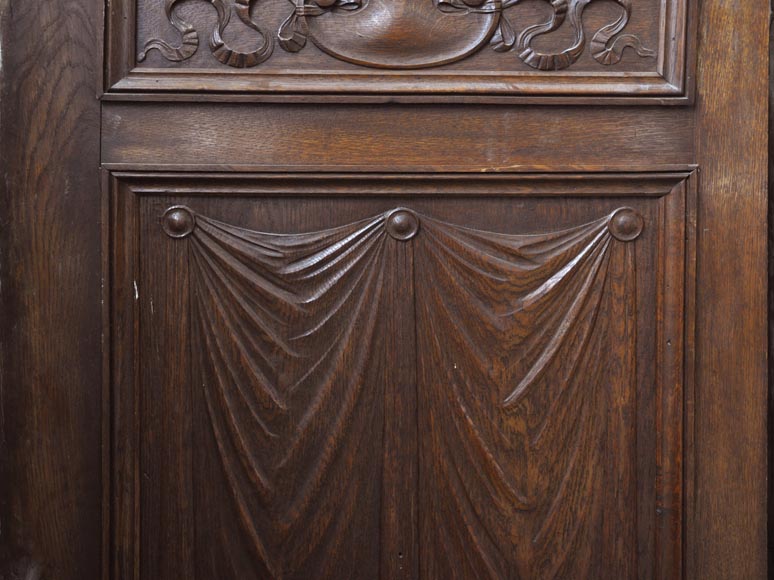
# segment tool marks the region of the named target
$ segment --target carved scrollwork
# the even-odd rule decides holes
[[[577,61],[585,49],[585,38],[582,20],[583,10],[594,0],[549,0],[553,11],[548,21],[528,27],[517,35],[506,17],[501,17],[498,29],[491,41],[492,48],[499,52],[515,51],[518,57],[528,65],[539,70],[550,71],[566,69]],[[611,65],[619,62],[626,47],[632,47],[640,57],[654,57],[656,52],[644,47],[639,39],[633,35],[616,36],[628,25],[632,9],[631,0],[614,0],[623,9],[623,13],[616,21],[603,27],[593,36],[590,44],[593,58],[602,65]],[[555,31],[561,27],[567,20],[572,28],[574,40],[572,45],[560,51],[542,52],[532,47],[536,37]],[[503,10],[517,3],[519,0],[511,0],[504,3]]]
[[[632,0],[613,0],[622,11],[616,20],[600,28],[587,43],[583,25],[583,11],[593,0],[545,0],[553,11],[547,21],[527,26],[518,33],[507,12],[521,0],[290,0],[293,10],[280,26],[276,36],[280,47],[287,52],[300,52],[310,39],[317,47],[337,59],[368,67],[402,69],[434,67],[460,60],[479,51],[488,44],[499,53],[512,53],[530,67],[543,71],[563,70],[576,63],[589,43],[593,59],[604,66],[619,63],[626,48],[631,48],[641,57],[655,57],[656,52],[645,47],[636,35],[622,33],[629,23],[632,13]],[[271,57],[274,44],[273,36],[251,17],[251,9],[256,0],[234,0],[233,6],[225,0],[210,0],[217,12],[218,21],[210,40],[211,53],[223,64],[239,68],[256,66]],[[156,49],[168,60],[178,62],[194,56],[199,43],[197,30],[174,13],[178,0],[166,0],[165,8],[167,19],[182,37],[181,45],[175,47],[160,39],[150,39],[137,59],[143,62],[149,50]],[[239,52],[229,47],[221,36],[230,19],[232,8],[239,19],[262,38],[262,45],[253,52]],[[556,50],[540,50],[534,47],[537,38],[558,30],[567,21],[573,33],[570,46]]]
[[[288,52],[298,52],[306,46],[309,30],[306,18],[319,16],[327,12],[338,10],[350,11],[359,9],[363,6],[364,0],[321,0],[317,1],[299,0],[292,0],[295,9],[282,24],[278,32],[279,45]]]
[[[253,67],[268,59],[272,54],[274,47],[273,37],[269,32],[261,28],[251,17],[250,12],[255,0],[234,0],[233,6],[225,0],[210,0],[217,13],[217,23],[211,35],[209,44],[212,53],[218,61],[225,65],[237,68]],[[157,49],[167,60],[178,62],[191,58],[199,47],[199,36],[194,27],[177,16],[174,9],[180,0],[166,0],[165,9],[168,20],[182,34],[182,42],[179,47],[175,47],[160,39],[152,39],[147,42],[143,50],[138,56],[138,61],[143,62],[150,50]],[[260,47],[253,51],[243,52],[232,49],[223,39],[223,33],[230,21],[233,9],[236,13],[239,19],[263,38]]]

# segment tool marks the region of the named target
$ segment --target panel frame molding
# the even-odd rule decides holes
[[[691,530],[694,517],[694,412],[697,171],[559,174],[541,173],[482,175],[441,174],[431,175],[367,174],[198,173],[165,173],[103,170],[103,265],[108,283],[104,288],[105,334],[108,339],[104,396],[111,403],[103,418],[106,438],[104,493],[106,507],[103,552],[113,580],[135,580],[141,576],[141,537],[140,498],[142,483],[140,456],[142,447],[140,321],[139,293],[140,203],[142,197],[166,196],[263,197],[406,197],[431,198],[463,196],[531,198],[538,197],[581,198],[628,197],[656,199],[663,238],[659,237],[657,260],[659,264],[656,329],[658,385],[679,385],[683,398],[661,396],[657,404],[657,424],[671,436],[658,439],[656,454],[678,458],[660,465],[656,491],[661,524],[656,527],[656,578],[683,578],[692,544]],[[672,390],[657,387],[663,396]],[[675,279],[682,290],[675,293]],[[679,227],[665,227],[678,222]]]
[[[495,74],[484,71],[407,70],[393,71],[366,68],[353,72],[312,70],[303,72],[260,73],[260,65],[252,73],[241,70],[157,68],[137,66],[137,13],[135,0],[114,0],[106,4],[102,98],[109,100],[130,100],[141,93],[172,101],[195,94],[198,101],[238,99],[262,102],[283,102],[289,97],[309,102],[334,100],[338,102],[464,102],[498,104],[503,103],[661,105],[684,105],[693,103],[698,0],[661,0],[662,16],[659,26],[659,53],[656,71],[638,73],[630,72],[519,71],[511,74]]]

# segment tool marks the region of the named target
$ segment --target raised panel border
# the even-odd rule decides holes
[[[104,397],[112,403],[103,420],[109,441],[106,445],[104,492],[108,507],[104,521],[104,554],[115,580],[136,580],[139,574],[141,536],[139,507],[141,490],[140,455],[141,447],[139,311],[137,288],[140,275],[137,258],[140,238],[139,197],[146,196],[332,196],[503,197],[554,197],[593,198],[616,196],[643,197],[659,200],[659,254],[657,341],[658,378],[657,431],[666,434],[659,440],[657,493],[660,522],[656,529],[657,578],[683,577],[685,556],[690,547],[694,512],[694,367],[697,171],[634,173],[516,174],[502,175],[290,174],[109,172],[103,171],[103,247],[107,284],[104,290],[105,333],[110,345]],[[682,397],[670,396],[681,391]]]
[[[226,100],[266,102],[313,102],[333,99],[337,102],[443,102],[573,104],[677,104],[691,104],[693,100],[697,0],[662,0],[664,18],[660,26],[660,56],[656,73],[613,72],[597,73],[527,71],[504,75],[415,71],[370,71],[344,74],[313,71],[306,73],[287,72],[267,74],[252,72],[136,67],[136,0],[116,0],[106,3],[103,100],[131,100],[146,94],[167,100],[185,99],[193,93],[198,93],[196,100]]]

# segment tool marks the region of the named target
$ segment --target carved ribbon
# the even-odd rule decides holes
[[[261,36],[262,44],[258,49],[248,52],[237,51],[228,46],[222,36],[230,21],[232,6],[228,0],[210,0],[217,13],[217,24],[212,33],[209,44],[212,53],[218,61],[225,65],[237,68],[252,67],[265,61],[271,56],[274,46],[273,39],[270,33],[260,27],[250,16],[251,7],[255,0],[234,0],[233,8],[242,22]],[[177,48],[160,39],[153,39],[147,42],[143,50],[138,56],[138,61],[144,61],[149,51],[156,48],[167,60],[178,62],[191,58],[198,48],[199,42],[198,34],[194,27],[175,14],[175,5],[181,0],[166,0],[165,10],[168,20],[182,34],[182,44]]]
[[[606,430],[625,431],[621,425],[605,425],[612,399],[620,404],[635,391],[627,356],[606,357],[613,343],[621,341],[623,352],[634,352],[634,336],[626,320],[633,310],[633,251],[626,246],[642,232],[642,217],[626,207],[593,222],[562,231],[536,235],[510,235],[472,230],[399,209],[334,229],[305,234],[277,235],[244,229],[177,207],[168,209],[162,224],[170,237],[189,239],[194,320],[201,342],[196,350],[206,360],[200,382],[220,462],[244,529],[267,576],[280,577],[291,568],[303,571],[310,553],[327,554],[320,561],[346,561],[347,539],[327,546],[335,513],[338,534],[364,528],[354,520],[367,514],[370,494],[378,493],[378,479],[352,478],[350,473],[379,473],[383,368],[384,299],[382,288],[398,268],[387,243],[411,243],[414,257],[419,407],[425,429],[420,442],[433,533],[428,535],[451,549],[429,551],[453,560],[464,571],[476,560],[491,577],[505,578],[517,563],[538,558],[571,575],[567,558],[575,538],[591,525],[590,488]],[[481,529],[482,521],[493,522],[494,529]],[[321,568],[314,568],[315,577],[326,577]],[[454,549],[469,537],[465,549]],[[485,500],[475,493],[487,489]]]
[[[432,2],[440,12],[466,14],[497,14],[496,30],[489,41],[496,52],[514,52],[517,57],[532,68],[545,71],[566,69],[576,62],[584,51],[586,43],[582,19],[583,10],[594,0],[544,0],[552,6],[552,16],[545,22],[529,26],[517,34],[506,14],[520,0],[415,0]],[[234,0],[239,19],[263,38],[262,46],[253,52],[244,53],[228,48],[221,35],[229,22],[231,9],[226,0],[210,0],[218,13],[218,22],[210,41],[211,51],[221,63],[234,67],[252,67],[268,59],[272,55],[273,43],[271,35],[260,27],[249,15],[253,0]],[[308,18],[314,18],[326,13],[339,11],[350,12],[368,8],[368,0],[291,0],[293,11],[280,26],[277,36],[280,47],[289,52],[298,52],[305,47],[309,34]],[[627,47],[634,49],[639,57],[654,57],[657,53],[644,47],[638,37],[630,34],[620,35],[630,21],[632,10],[632,0],[612,0],[624,10],[618,19],[598,30],[590,42],[592,57],[602,65],[612,65],[618,63]],[[149,40],[137,59],[143,62],[149,50],[156,49],[168,60],[178,62],[190,58],[198,48],[198,36],[193,27],[179,18],[173,11],[179,0],[166,0],[165,11],[169,22],[182,35],[182,44],[177,48],[160,39]],[[573,43],[561,51],[540,51],[532,47],[537,37],[556,31],[565,21],[569,22],[573,35]],[[324,40],[316,40],[324,50]],[[436,66],[431,62],[424,66]],[[442,59],[448,63],[448,56]]]
[[[594,0],[545,0],[551,4],[553,12],[550,19],[546,22],[530,26],[517,35],[503,12],[516,4],[520,0],[503,0],[501,4],[498,0],[436,0],[439,9],[446,12],[456,11],[471,12],[497,12],[501,14],[497,30],[489,43],[496,52],[505,52],[515,49],[517,56],[528,65],[539,70],[559,70],[567,68],[576,62],[583,52],[585,45],[582,17],[583,9]],[[626,47],[632,47],[640,57],[653,57],[657,53],[643,47],[641,41],[635,35],[625,35],[616,37],[628,24],[632,12],[631,0],[614,0],[623,10],[623,14],[614,22],[601,28],[593,37],[591,43],[592,57],[602,65],[611,65],[619,62]],[[564,23],[567,18],[574,34],[574,42],[570,47],[558,52],[539,52],[532,48],[532,43],[538,36],[555,31]]]
[[[278,32],[279,45],[288,52],[299,52],[306,44],[309,32],[306,17],[315,17],[330,11],[338,10],[351,11],[362,7],[364,0],[321,0],[310,3],[305,0],[290,0],[294,3],[295,9],[282,24]]]

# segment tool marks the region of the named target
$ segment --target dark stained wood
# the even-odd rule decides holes
[[[485,577],[506,578],[515,572],[521,577],[625,578],[651,566],[645,577],[679,577],[679,497],[676,513],[668,490],[680,489],[680,481],[662,481],[670,462],[680,455],[679,421],[661,416],[660,398],[683,400],[679,381],[654,379],[654,369],[681,368],[680,338],[673,342],[678,351],[666,354],[653,344],[666,346],[653,322],[662,319],[681,328],[682,309],[657,316],[654,286],[662,275],[666,284],[679,283],[683,276],[681,255],[665,256],[666,264],[656,262],[663,232],[659,232],[660,204],[648,206],[627,200],[635,209],[595,210],[612,216],[606,224],[607,235],[599,235],[598,221],[579,229],[537,236],[497,235],[442,226],[432,245],[418,253],[418,313],[421,413],[431,433],[422,439],[423,578],[471,578],[486,570]],[[681,238],[682,195],[677,190],[674,206],[681,211],[662,221],[677,230],[669,241]],[[519,219],[500,207],[497,218],[486,212],[486,222],[506,227]],[[642,471],[660,474],[658,483],[637,471],[649,444],[659,450]],[[655,501],[655,507],[641,520],[631,517],[638,504]],[[639,433],[634,418],[651,417]],[[655,532],[655,554],[644,547]],[[599,202],[585,199],[581,204],[587,212]],[[678,522],[663,533],[661,519]],[[563,200],[564,214],[579,210]],[[637,369],[644,369],[643,386],[638,386]],[[571,255],[573,268],[564,269]],[[536,210],[529,220],[540,219]],[[487,204],[477,204],[483,214]]]
[[[388,217],[384,227],[393,239],[388,242],[385,269],[389,273],[385,282],[386,302],[390,310],[385,327],[385,350],[389,355],[382,371],[384,375],[384,455],[382,464],[381,533],[383,544],[380,556],[380,578],[416,579],[419,568],[421,551],[418,522],[420,506],[418,495],[420,425],[417,413],[417,349],[414,314],[415,304],[415,273],[414,244],[409,242],[418,232],[413,215],[398,210]]]
[[[661,171],[686,168],[694,162],[695,133],[693,116],[689,109],[657,108],[646,113],[636,108],[605,108],[441,106],[308,105],[220,104],[104,104],[102,162],[110,169],[237,171],[425,171],[505,172],[524,171]]]
[[[141,362],[138,380],[140,392],[138,427],[144,435],[139,446],[142,458],[158,456],[158,462],[144,461],[140,467],[141,488],[138,523],[140,530],[156,530],[152,533],[142,534],[139,548],[142,555],[141,578],[193,578],[194,520],[189,507],[193,500],[194,447],[190,443],[194,417],[192,400],[188,394],[192,388],[191,365],[189,361],[190,341],[180,339],[192,337],[192,326],[190,318],[190,277],[188,267],[188,255],[182,248],[173,246],[168,258],[162,263],[147,263],[138,257],[130,294],[134,291],[135,320],[139,327],[138,343],[148,346],[138,357]],[[158,220],[158,215],[139,215],[138,224],[149,219]],[[172,561],[166,556],[170,553],[179,554],[179,559]],[[135,248],[142,254],[143,247],[138,244]],[[143,304],[150,304],[150,308],[142,308]]]
[[[689,522],[690,536],[689,573],[696,578],[763,578],[766,572],[766,454],[766,317],[766,199],[768,3],[762,0],[732,6],[721,0],[711,0],[702,4],[701,36],[704,43],[699,52],[697,114],[697,160],[702,168],[698,212],[698,280],[697,284],[695,437],[697,442],[696,470],[695,519]],[[743,25],[745,41],[734,56],[724,50],[712,50]],[[738,66],[740,57],[747,65]]]
[[[766,576],[766,121],[768,4],[717,0],[293,0],[129,0],[0,2],[2,34],[0,261],[0,580],[357,579],[445,580],[539,578],[762,578]]]
[[[98,80],[98,42],[101,8],[90,0],[67,0],[59,2],[0,2],[2,65],[0,160],[3,172],[0,194],[0,578],[54,578],[66,580],[96,579],[101,576],[102,513],[101,416],[102,412],[100,187],[99,168],[99,105],[95,96]]]
[[[103,482],[103,493],[109,498],[102,510],[108,513],[105,552],[109,559],[107,578],[137,578],[139,565],[139,508],[137,501],[140,480],[139,459],[139,376],[140,360],[136,357],[134,348],[118,349],[117,345],[136,345],[139,339],[135,322],[138,317],[138,306],[134,286],[134,273],[137,269],[136,222],[135,198],[131,195],[113,201],[110,195],[112,180],[103,193],[109,219],[103,226],[109,243],[108,254],[108,274],[106,278],[110,281],[108,326],[111,347],[108,351],[110,371],[106,398],[111,402],[106,416],[102,418],[110,439],[110,449],[106,464],[109,473]],[[121,414],[113,409],[124,409]]]
[[[774,141],[771,137],[774,133],[774,27],[770,26],[769,35],[769,68],[768,135],[768,234],[768,336],[768,409],[767,418],[769,422],[768,437],[768,487],[767,491],[768,505],[768,570],[774,570],[774,504],[771,500],[774,495],[774,431],[771,427],[771,422],[774,415],[774,358],[771,354],[774,350],[774,200],[774,154]]]
[[[114,180],[112,200],[125,214],[115,213],[116,292],[128,298],[112,300],[150,333],[144,340],[116,334],[115,351],[143,361],[142,370],[126,364],[116,377],[116,424],[137,419],[130,389],[150,390],[122,454],[135,456],[113,478],[128,481],[138,461],[141,476],[132,496],[116,496],[115,512],[126,522],[142,500],[140,520],[126,538],[143,537],[142,561],[154,578],[174,578],[185,564],[204,578],[228,569],[228,577],[305,576],[306,562],[314,562],[317,577],[345,577],[377,567],[385,578],[469,578],[477,561],[495,577],[507,577],[507,570],[598,577],[679,577],[681,568],[683,435],[681,425],[683,390],[683,280],[689,277],[686,240],[689,174],[460,175],[167,175],[126,173]],[[307,491],[315,511],[283,514],[283,506],[296,504],[295,479],[320,460],[300,452],[291,477],[277,461],[303,432],[294,409],[304,388],[344,389],[336,399],[342,410],[306,414],[317,428],[318,453],[339,457],[317,475],[319,483]],[[342,537],[318,554],[316,529],[336,524],[340,536],[352,514],[368,515],[365,505],[380,506],[376,522],[352,523],[377,551],[347,557],[357,568],[342,568],[334,550],[352,544]],[[351,466],[344,496],[360,508],[336,507],[326,490],[342,460]],[[201,540],[194,559],[163,537],[170,525],[184,536],[192,517]],[[192,365],[198,378],[188,391],[179,380],[154,380],[155,373],[181,372]],[[536,302],[504,327],[487,323],[524,300]],[[533,506],[520,508],[499,493],[520,487]],[[270,523],[293,514],[304,519],[305,528]],[[194,448],[193,468],[167,469]],[[353,426],[341,431],[325,419],[331,412]],[[193,484],[168,487],[167,478],[191,475]],[[328,358],[331,352],[348,361],[342,375]],[[192,425],[176,412],[198,406]],[[199,490],[192,503],[179,496],[190,485]],[[487,434],[494,428],[512,434],[504,441]],[[382,482],[380,502],[369,490],[372,482]],[[193,338],[187,351],[178,349],[181,335]],[[263,444],[254,439],[264,430],[273,434]],[[194,306],[184,298],[190,291],[199,296]],[[115,321],[123,328],[136,328],[132,320]],[[516,452],[523,436],[529,453]],[[308,305],[295,315],[291,304]],[[373,328],[359,319],[373,315]],[[553,383],[553,395],[540,394]]]
[[[695,2],[688,0],[618,0],[614,3],[590,3],[586,0],[555,0],[548,5],[500,0],[427,0],[325,0],[321,2],[270,0],[259,3],[241,0],[232,8],[223,0],[185,6],[180,2],[120,0],[112,3],[109,31],[109,52],[106,89],[113,93],[168,90],[307,93],[384,93],[418,96],[434,95],[436,100],[464,94],[473,99],[502,94],[514,102],[536,95],[565,95],[584,103],[597,99],[620,102],[689,103],[692,91],[686,63],[692,51],[692,25]]]

